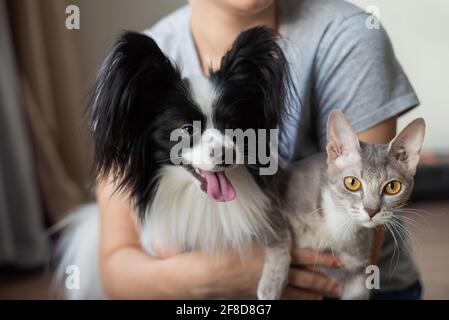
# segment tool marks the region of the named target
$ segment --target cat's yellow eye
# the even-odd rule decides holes
[[[361,181],[356,178],[352,176],[347,176],[349,177],[345,177],[344,182],[345,187],[350,191],[354,191],[352,192],[358,191],[361,187]]]
[[[402,187],[401,182],[397,181],[390,181],[385,187],[385,192],[389,195],[394,195],[400,192]]]

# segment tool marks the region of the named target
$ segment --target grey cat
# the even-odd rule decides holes
[[[293,164],[289,171],[286,196],[286,201],[289,207],[289,224],[292,238],[286,237],[282,245],[267,250],[267,260],[258,289],[258,298],[269,299],[279,298],[286,281],[290,257],[286,248],[291,245],[321,251],[332,251],[341,264],[341,268],[333,270],[320,270],[341,283],[342,287],[341,299],[368,299],[370,293],[365,284],[366,279],[365,268],[370,264],[371,246],[374,227],[390,223],[395,213],[395,209],[405,205],[413,188],[415,174],[424,138],[425,122],[420,118],[413,121],[388,144],[370,144],[359,141],[354,131],[341,112],[335,110],[329,115],[327,133],[327,154],[318,154]],[[283,270],[284,274],[275,273]]]

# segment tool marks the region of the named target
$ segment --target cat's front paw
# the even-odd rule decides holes
[[[341,297],[342,300],[368,300],[370,295],[370,292],[365,285],[365,279],[363,275],[359,275],[350,279],[344,284]]]
[[[358,292],[357,294],[349,293],[346,294],[344,292],[341,297],[342,300],[369,300],[370,294],[369,295],[369,290],[365,290],[365,292]]]
[[[265,262],[260,280],[259,281],[257,291],[257,296],[259,300],[271,300],[280,299],[283,290],[287,283],[288,274],[291,260],[289,242],[287,241],[276,247],[267,247],[265,254]]]
[[[257,296],[258,300],[277,300],[281,298],[282,290],[283,290],[283,286],[281,286],[277,283],[265,284],[261,282],[260,281],[257,290]]]

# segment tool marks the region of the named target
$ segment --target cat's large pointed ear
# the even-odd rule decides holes
[[[410,173],[414,175],[418,164],[425,134],[425,121],[421,117],[413,121],[402,130],[389,144],[389,157],[405,166]]]
[[[329,115],[327,127],[327,146],[326,148],[329,161],[335,161],[338,166],[342,166],[350,164],[360,160],[360,144],[356,134],[342,112],[334,109]]]

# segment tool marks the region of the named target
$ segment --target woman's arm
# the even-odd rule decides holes
[[[254,296],[263,263],[263,250],[257,249],[253,250],[251,259],[241,263],[237,254],[229,254],[220,258],[212,257],[200,252],[194,252],[184,253],[161,259],[151,257],[142,250],[132,213],[132,208],[128,197],[121,192],[114,192],[115,188],[112,183],[105,183],[97,188],[97,198],[100,210],[101,233],[100,242],[100,268],[103,286],[108,297],[118,299],[194,299],[220,297],[250,297]]]
[[[243,262],[237,253],[228,253],[219,257],[211,256],[197,251],[178,254],[160,259],[149,256],[141,248],[130,202],[128,196],[119,192],[114,192],[115,186],[111,183],[102,183],[97,190],[97,199],[100,210],[100,271],[104,289],[107,296],[114,299],[189,299],[254,297],[264,262],[264,249],[256,246]],[[315,253],[309,250],[295,250],[292,255],[293,264],[290,273],[289,285],[284,292],[284,298],[305,299],[320,299],[323,295],[333,296],[339,293],[336,282],[320,274],[311,272],[314,266],[338,266],[332,255]]]
[[[359,139],[366,142],[370,143],[385,144],[390,142],[394,138],[396,134],[397,119],[398,118],[394,117],[384,121],[377,125],[358,134]]]

